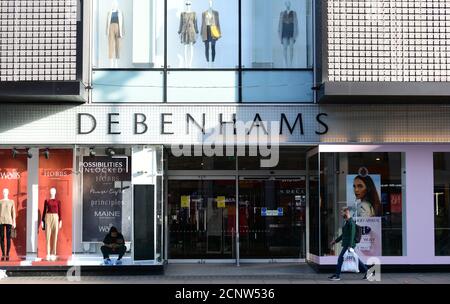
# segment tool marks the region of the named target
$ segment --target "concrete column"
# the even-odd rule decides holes
[[[410,262],[415,264],[428,263],[434,258],[435,243],[434,242],[434,217],[433,194],[434,190],[433,185],[434,181],[433,160],[433,154],[432,150],[425,147],[418,147],[414,149],[409,149],[406,153],[406,198],[403,199],[404,205],[404,226],[406,221],[406,230],[403,234],[406,242],[406,253],[404,249],[404,254],[407,255]]]
[[[28,187],[27,204],[27,254],[37,254],[38,234],[39,223],[38,222],[38,207],[39,203],[38,198],[39,190],[38,186],[39,180],[39,149],[35,148],[29,150],[33,156],[31,159],[28,159],[28,182],[27,189]]]

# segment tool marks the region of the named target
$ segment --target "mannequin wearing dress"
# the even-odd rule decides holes
[[[179,29],[178,34],[180,34],[181,42],[184,46],[184,61],[185,67],[189,68],[192,67],[193,58],[194,54],[194,45],[196,41],[196,36],[199,32],[197,22],[196,13],[191,11],[191,7],[192,5],[191,1],[185,1],[185,12],[181,13],[180,20],[180,25]]]
[[[298,36],[298,21],[296,12],[291,9],[291,1],[285,1],[286,10],[282,11],[280,15],[279,28],[279,35],[283,48],[283,54],[285,67],[292,67],[293,63],[294,53],[294,45]]]

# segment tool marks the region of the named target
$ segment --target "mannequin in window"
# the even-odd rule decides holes
[[[298,36],[298,24],[297,13],[291,9],[291,1],[285,1],[286,10],[282,11],[280,15],[279,26],[279,37],[283,46],[283,51],[284,61],[285,67],[292,67],[293,63],[294,51],[294,45]]]
[[[56,253],[58,237],[59,229],[63,228],[62,227],[61,208],[61,201],[56,199],[56,189],[51,187],[50,192],[50,199],[45,200],[42,221],[42,229],[46,231],[46,239],[47,255],[46,259],[49,261],[56,261]]]
[[[120,57],[120,49],[121,47],[120,42],[123,37],[123,16],[122,12],[119,8],[118,0],[113,0],[111,9],[109,12],[107,17],[106,34],[108,38],[109,55],[110,63],[111,68],[118,68],[118,60]]]
[[[208,63],[211,67],[215,60],[216,54],[216,41],[221,38],[221,31],[219,19],[219,15],[218,11],[213,10],[213,1],[209,0],[209,9],[202,14],[202,27],[201,31],[202,39],[205,44],[205,51],[206,59]],[[210,65],[210,48],[211,50],[211,63]]]
[[[194,54],[194,45],[196,42],[196,37],[199,32],[198,27],[196,13],[191,11],[191,7],[192,3],[191,1],[185,1],[185,12],[182,12],[180,18],[180,24],[178,34],[180,35],[181,43],[184,44],[184,59],[185,67],[189,68],[192,67],[192,63]]]
[[[6,187],[3,191],[3,199],[0,200],[0,235],[1,241],[2,261],[9,261],[9,257],[11,245],[11,230],[16,228],[16,215],[15,204],[13,200],[9,199],[9,191]],[[5,228],[6,230],[6,240],[7,244],[5,253]]]

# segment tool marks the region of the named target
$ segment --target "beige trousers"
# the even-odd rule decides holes
[[[116,59],[120,58],[120,39],[119,24],[117,23],[112,23],[110,24],[109,33],[109,38],[108,36],[109,44],[109,59]]]
[[[46,229],[47,255],[56,255],[57,242],[58,238],[59,226],[59,217],[57,213],[47,213],[45,219]]]

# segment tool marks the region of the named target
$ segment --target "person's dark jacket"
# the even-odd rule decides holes
[[[110,232],[105,237],[103,241],[103,243],[107,245],[116,244],[119,246],[124,246],[125,244],[124,238],[122,234],[118,232],[116,237],[112,237]]]
[[[356,244],[355,240],[356,230],[356,224],[352,217],[351,219],[346,220],[344,225],[342,229],[342,234],[335,240],[336,244],[342,240],[342,247],[345,248],[352,247],[350,248],[355,248]]]

